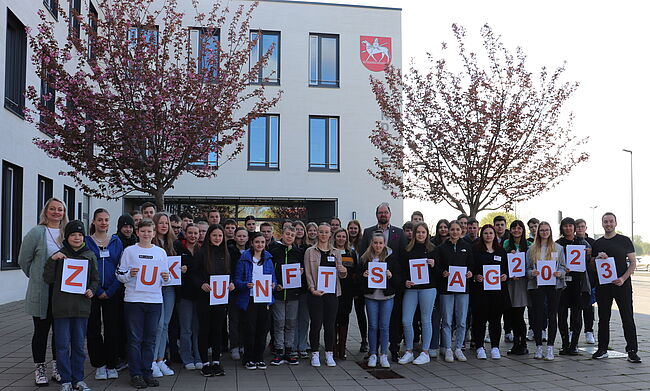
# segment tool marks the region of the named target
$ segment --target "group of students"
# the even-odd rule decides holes
[[[276,239],[273,224],[264,221],[258,228],[254,216],[247,217],[242,228],[231,218],[222,222],[218,210],[210,210],[205,220],[195,222],[189,212],[171,216],[146,202],[139,211],[119,217],[116,235],[109,234],[110,214],[103,208],[94,212],[88,236],[81,221],[67,222],[66,204],[54,197],[46,202],[38,224],[23,239],[18,262],[29,279],[25,308],[35,323],[32,343],[36,385],[48,385],[45,360],[49,332],[52,327],[52,378],[61,383],[62,390],[90,390],[84,381],[85,340],[96,380],[115,379],[127,362],[134,388],[158,387],[157,377],[175,374],[164,359],[176,352],[186,370],[198,370],[204,376],[221,376],[225,373],[221,363],[221,353],[227,351],[247,369],[267,369],[263,356],[271,332],[272,365],[298,365],[301,358],[310,359],[311,366],[320,367],[320,337],[323,330],[326,366],[336,366],[336,359],[346,359],[348,326],[354,307],[362,339],[359,351],[367,354],[367,366],[390,368],[390,361],[421,365],[440,355],[446,362],[465,361],[465,341],[471,327],[471,343],[478,359],[487,359],[484,341],[491,343],[490,358],[499,360],[502,319],[507,341],[514,343],[508,354],[528,355],[525,308],[535,343],[535,359],[554,360],[554,344],[558,328],[562,339],[560,354],[576,355],[584,313],[587,343],[593,343],[593,302],[599,302],[598,349],[593,359],[607,358],[612,300],[616,300],[623,323],[629,362],[640,362],[633,316],[631,277],[637,262],[630,239],[615,232],[616,216],[607,212],[602,219],[605,236],[595,241],[587,236],[585,220],[562,219],[558,240],[554,242],[551,225],[532,218],[528,223],[530,237],[523,222],[515,219],[507,230],[503,216],[479,228],[478,220],[462,215],[453,221],[439,220],[433,236],[419,211],[401,228],[390,225],[391,209],[385,202],[376,208],[377,224],[363,229],[358,220],[349,221],[345,229],[338,217],[326,222],[283,221]],[[62,289],[65,259],[82,259],[88,262],[84,292],[70,293]],[[588,267],[586,273],[568,269],[565,254],[567,245],[583,245],[587,250]],[[618,280],[599,286],[593,260],[614,257]],[[537,286],[538,261],[555,260],[555,285]],[[524,277],[508,277],[507,253],[526,253]],[[501,290],[484,290],[483,269],[488,264],[500,269]],[[211,304],[211,296],[217,297],[214,276],[227,276],[228,303]],[[451,268],[464,267],[467,288],[462,291],[448,289]],[[410,263],[424,259],[429,280],[412,282]],[[180,285],[166,285],[171,278],[168,257],[180,256]],[[273,294],[266,300],[258,300],[253,288],[263,278],[270,281]],[[369,283],[377,261],[384,264],[386,284],[379,288]],[[299,275],[300,285],[283,288],[284,274],[289,266]],[[323,291],[321,271],[329,269],[336,289]],[[419,355],[414,349],[416,341],[422,342]],[[400,357],[401,341],[406,349]]]

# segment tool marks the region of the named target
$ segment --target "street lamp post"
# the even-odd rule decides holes
[[[597,205],[589,207],[592,209],[592,231],[591,231],[594,238],[595,240],[595,209],[598,208],[598,205]]]
[[[623,148],[623,152],[626,152],[630,154],[630,183],[631,191],[630,189],[631,201],[631,238],[634,243],[634,207],[633,184],[633,154],[632,150],[624,149]]]

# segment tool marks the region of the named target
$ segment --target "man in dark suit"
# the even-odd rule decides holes
[[[407,239],[404,232],[401,228],[390,225],[391,211],[388,203],[382,203],[376,209],[377,224],[364,229],[363,235],[359,245],[359,256],[363,255],[370,244],[373,233],[377,231],[383,232],[386,244],[391,249],[395,259],[401,262],[401,256],[406,252]],[[394,362],[397,362],[399,357],[399,349],[403,334],[402,315],[402,302],[404,287],[396,293],[394,300],[393,309],[391,315],[389,335],[391,357]]]

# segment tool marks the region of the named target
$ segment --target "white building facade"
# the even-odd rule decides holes
[[[277,47],[267,67],[275,72],[267,90],[270,95],[282,89],[282,99],[272,111],[251,123],[244,141],[246,147],[236,159],[220,167],[216,179],[199,179],[190,175],[182,176],[165,196],[166,208],[172,212],[188,211],[199,213],[216,206],[224,216],[242,221],[245,216],[254,215],[261,221],[276,221],[284,217],[299,218],[305,221],[322,221],[338,215],[344,223],[356,217],[365,227],[375,223],[374,208],[381,202],[390,202],[395,224],[401,224],[402,201],[392,199],[389,192],[367,173],[378,153],[367,138],[381,116],[369,83],[369,75],[380,77],[385,62],[401,67],[401,9],[291,1],[262,1],[253,14],[251,34],[262,31],[261,46],[272,43]],[[87,222],[96,207],[105,207],[111,212],[113,229],[119,215],[137,208],[151,197],[130,194],[118,203],[92,199],[76,189],[71,179],[57,175],[67,168],[62,162],[50,159],[32,143],[33,137],[46,137],[22,117],[22,93],[27,85],[41,86],[35,73],[23,27],[35,27],[38,22],[37,10],[41,9],[54,21],[56,14],[48,9],[56,0],[3,0],[0,12],[0,51],[6,57],[0,61],[0,81],[4,95],[4,107],[0,109],[0,126],[5,142],[0,144],[0,158],[2,165],[2,186],[0,220],[2,267],[0,273],[0,303],[23,299],[27,280],[17,266],[18,250],[22,236],[35,225],[44,200],[52,196],[62,198],[69,206],[69,218],[80,218]],[[75,7],[85,16],[94,9],[93,0],[59,0],[63,8]],[[59,17],[57,31],[63,38],[69,29]],[[189,0],[180,1],[190,11]],[[238,2],[230,2],[230,7],[234,9]]]

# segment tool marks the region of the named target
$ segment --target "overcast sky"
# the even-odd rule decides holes
[[[453,1],[327,0],[327,2],[399,7],[403,8],[402,19],[403,66],[408,65],[411,57],[421,64],[427,51],[439,58],[441,41],[452,43],[451,23],[463,24],[478,49],[480,27],[487,22],[510,49],[520,45],[528,56],[530,70],[538,70],[543,64],[553,68],[567,61],[565,80],[579,81],[581,85],[566,107],[575,114],[574,131],[580,135],[590,135],[590,141],[587,147],[591,155],[589,161],[578,167],[556,188],[517,206],[518,216],[525,220],[533,216],[550,222],[556,232],[558,209],[566,216],[585,218],[592,234],[592,207],[596,206],[596,233],[602,233],[598,217],[607,210],[618,214],[618,228],[629,236],[630,230],[630,173],[629,154],[622,152],[623,147],[634,152],[635,233],[650,242],[650,208],[646,201],[650,195],[650,181],[647,171],[650,166],[650,127],[648,123],[650,80],[649,69],[650,55],[648,51],[650,1],[605,1],[483,1],[457,0]],[[405,215],[416,209],[423,210],[427,222],[453,217],[459,213],[445,206],[406,201]]]

